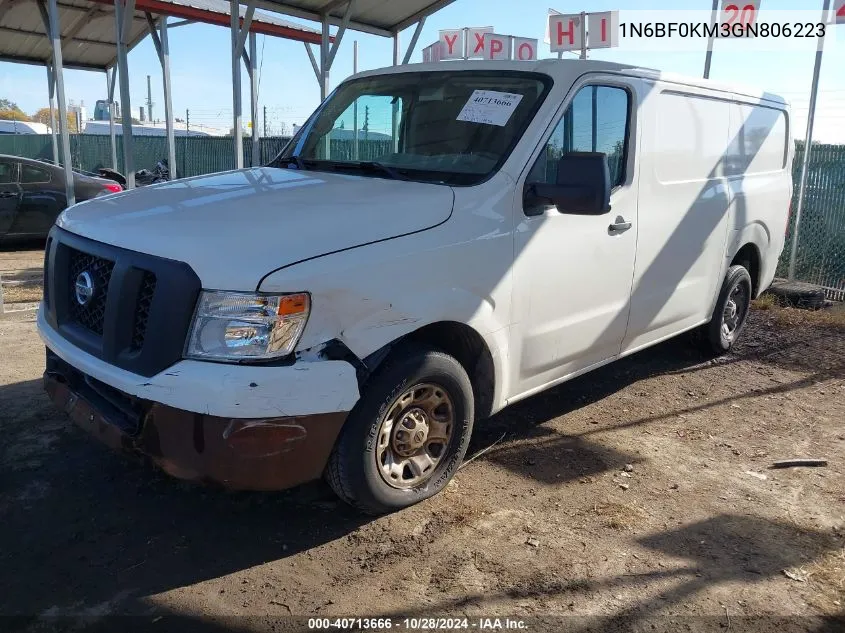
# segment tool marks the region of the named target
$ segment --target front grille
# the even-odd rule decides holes
[[[156,284],[156,278],[154,274],[148,271],[144,273],[138,295],[134,320],[132,338],[132,351],[142,349],[146,333],[152,301],[155,292]]]
[[[50,290],[45,316],[50,326],[69,342],[83,351],[109,364],[139,375],[152,376],[180,361],[201,285],[199,278],[188,264],[97,242],[54,226],[46,259],[49,263],[46,285]],[[76,282],[82,273],[87,273],[79,282],[91,282],[89,294],[87,283],[80,283],[80,297],[91,296],[83,305],[77,300]]]
[[[71,318],[82,326],[102,337],[108,287],[114,265],[113,261],[88,254],[71,248],[68,269],[69,273],[68,284],[70,296],[68,302]],[[90,275],[93,285],[93,294],[88,302],[83,306],[77,298],[76,285],[77,279],[84,271]]]

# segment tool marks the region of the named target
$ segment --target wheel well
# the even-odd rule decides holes
[[[752,284],[752,295],[756,298],[760,282],[760,271],[761,265],[759,252],[756,246],[751,243],[747,243],[737,253],[732,260],[731,265],[741,265],[747,269],[751,278]]]
[[[452,356],[464,367],[472,383],[475,402],[476,419],[483,419],[490,416],[493,406],[495,379],[495,371],[492,356],[484,340],[473,328],[459,322],[438,322],[422,327],[387,347],[392,347],[402,341],[412,341],[428,345]],[[387,354],[385,353],[375,361],[379,363]],[[375,368],[370,366],[371,371]]]

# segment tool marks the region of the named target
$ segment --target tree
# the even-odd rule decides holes
[[[365,106],[365,111],[364,122],[362,128],[364,134],[364,138],[368,140],[369,124],[369,106]]]
[[[46,107],[40,109],[32,115],[32,120],[43,124],[49,126],[51,125],[50,109]],[[79,133],[77,122],[76,114],[72,112],[67,112],[68,133],[74,134]],[[58,121],[59,117],[58,109],[54,109],[53,111],[56,121]]]
[[[4,98],[0,100],[0,119],[7,120],[30,121],[30,118],[20,109],[16,103]]]

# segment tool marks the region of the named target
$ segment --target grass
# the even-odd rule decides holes
[[[819,310],[807,310],[781,305],[777,297],[771,294],[765,293],[752,302],[752,308],[761,311],[766,311],[776,324],[783,327],[796,327],[803,326],[839,329],[845,329],[845,304],[836,304],[832,307]]]
[[[42,287],[40,283],[10,284],[4,282],[2,289],[4,304],[24,303],[37,302],[42,300]]]

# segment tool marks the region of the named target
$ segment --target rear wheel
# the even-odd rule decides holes
[[[327,466],[326,478],[336,493],[346,502],[368,513],[380,514],[401,509],[434,495],[445,487],[457,470],[464,456],[469,442],[474,414],[472,386],[465,370],[455,358],[425,346],[407,345],[396,349],[369,382],[360,400],[348,418]]]
[[[752,283],[749,273],[743,266],[735,265],[730,267],[724,281],[710,322],[703,327],[703,336],[706,349],[711,352],[720,355],[728,352],[732,348],[739,336],[745,324],[750,308],[752,296]]]

